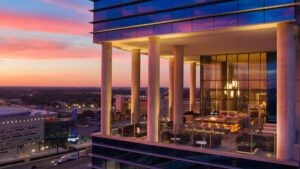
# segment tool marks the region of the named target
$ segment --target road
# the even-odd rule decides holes
[[[32,166],[36,166],[36,169],[89,169],[88,164],[91,163],[91,158],[89,157],[84,157],[76,160],[68,161],[64,163],[54,166],[55,165],[51,164],[51,161],[59,157],[51,157],[49,158],[43,159],[35,161],[29,163],[19,164],[14,166],[2,168],[5,169],[31,169]]]

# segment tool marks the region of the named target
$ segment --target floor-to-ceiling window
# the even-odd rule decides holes
[[[261,53],[250,53],[232,54],[200,56],[200,60],[201,66],[200,70],[201,104],[201,109],[200,113],[203,115],[207,115],[214,111],[219,111],[223,110],[232,111],[237,111],[241,113],[248,113],[250,109],[255,108],[259,110],[264,120],[269,119],[273,120],[276,115],[276,53],[272,52],[265,52]]]

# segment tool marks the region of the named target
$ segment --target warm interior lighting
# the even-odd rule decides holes
[[[215,121],[217,119],[214,117],[210,117],[209,120]]]
[[[136,131],[137,129],[136,133],[139,134],[141,133],[141,131],[139,127],[137,127]]]

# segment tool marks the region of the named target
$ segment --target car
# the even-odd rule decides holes
[[[64,155],[57,159],[51,161],[51,162],[53,165],[57,165],[67,161],[72,160],[78,159],[78,153],[76,152],[71,152],[73,153],[69,153]]]

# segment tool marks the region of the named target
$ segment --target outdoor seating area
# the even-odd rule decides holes
[[[236,142],[238,145],[247,143],[250,144],[255,144],[255,147],[259,148],[264,151],[270,152],[274,152],[275,150],[275,140],[273,135],[271,134],[255,134],[257,133],[250,135],[252,134],[247,133],[243,133],[236,138]]]
[[[262,126],[249,126],[247,123],[248,121],[244,114],[241,115],[231,112],[224,115],[226,113],[216,115],[212,115],[204,116],[200,117],[196,115],[193,119],[192,124],[191,122],[187,122],[180,126],[176,127],[176,131],[173,130],[173,122],[161,122],[160,129],[160,142],[168,144],[177,144],[187,146],[191,146],[197,148],[204,148],[241,153],[261,156],[270,157],[274,157],[275,148],[275,144],[276,134],[270,134],[262,133],[256,128],[262,128]]]
[[[174,125],[172,121],[168,121],[164,120],[159,122],[159,142],[166,144],[174,144],[182,146],[189,146],[197,148],[211,149],[247,154],[263,156],[274,157],[275,147],[275,135],[263,133],[256,128],[261,128],[261,126],[250,126],[247,124],[248,120],[243,113],[239,114],[234,111],[220,111],[220,113],[206,116],[201,116],[196,113],[185,113],[184,117],[186,119],[182,125]],[[128,137],[136,139],[147,139],[147,124],[143,122],[141,123],[124,125],[115,129],[113,135],[117,136]]]
[[[146,137],[147,133],[146,127],[147,127],[146,123],[138,123],[136,124],[131,124],[119,127],[114,130],[113,135],[118,136],[126,137],[141,138]]]
[[[244,153],[253,153],[256,149],[256,143],[241,142],[237,145],[237,147],[238,151]]]

